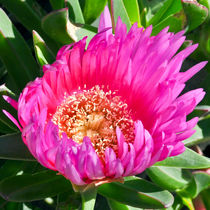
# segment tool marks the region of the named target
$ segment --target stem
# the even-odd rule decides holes
[[[114,5],[113,0],[110,0],[111,14],[111,19],[112,23],[113,33],[115,33],[115,25],[114,12]]]
[[[96,187],[92,187],[87,190],[83,192],[81,192],[82,203],[82,207],[81,210],[93,210],[95,205],[95,202],[97,193],[97,189]]]

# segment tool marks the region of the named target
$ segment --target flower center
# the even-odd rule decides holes
[[[130,142],[134,140],[134,123],[131,117],[131,113],[128,109],[128,107],[126,103],[122,101],[121,97],[116,95],[116,92],[108,91],[106,92],[98,86],[96,86],[89,90],[79,91],[65,98],[61,105],[57,107],[56,111],[51,120],[59,127],[59,135],[61,136],[64,131],[70,139],[71,138],[76,142],[80,144],[82,143],[85,136],[89,137],[97,154],[101,157],[104,157],[104,152],[107,147],[111,147],[117,153],[117,143],[116,128],[119,127],[124,135],[127,142]]]

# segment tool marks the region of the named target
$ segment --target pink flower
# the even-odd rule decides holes
[[[22,92],[18,101],[18,116],[21,127],[23,140],[35,158],[44,166],[62,174],[74,184],[79,185],[84,185],[94,182],[101,183],[140,173],[155,163],[168,157],[177,155],[184,152],[185,148],[182,140],[188,138],[195,132],[193,129],[197,122],[198,118],[187,121],[186,117],[202,99],[205,93],[200,89],[190,91],[180,96],[185,86],[185,82],[205,66],[206,62],[201,62],[185,72],[180,72],[183,60],[196,49],[197,45],[193,45],[174,55],[185,40],[183,31],[176,34],[167,32],[168,28],[163,29],[157,36],[151,36],[152,29],[151,25],[148,29],[138,28],[135,23],[127,34],[125,25],[119,17],[116,26],[115,35],[112,34],[110,18],[106,9],[99,26],[99,32],[86,47],[86,38],[76,43],[62,47],[57,54],[56,61],[51,65],[43,66],[44,73],[43,77],[29,83]],[[4,98],[15,107],[15,102],[8,98]]]

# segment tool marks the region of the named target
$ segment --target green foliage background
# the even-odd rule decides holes
[[[210,63],[188,83],[185,91],[200,87],[204,88],[207,94],[202,102],[189,117],[199,116],[200,120],[196,127],[197,133],[185,141],[185,146],[191,148],[178,157],[169,158],[152,166],[143,173],[135,177],[127,177],[124,184],[118,183],[104,184],[98,188],[97,198],[90,201],[85,200],[85,194],[81,197],[79,193],[74,192],[69,181],[54,172],[42,167],[30,154],[23,143],[18,128],[0,111],[0,209],[9,210],[23,210],[32,209],[37,210],[46,209],[57,209],[61,210],[74,209],[92,209],[95,205],[95,209],[123,209],[168,209],[172,210],[187,209],[193,210],[201,203],[210,210],[209,198],[210,194],[210,177],[207,172],[210,167],[210,162],[208,156],[210,133]],[[97,33],[98,19],[106,4],[111,9],[111,2],[113,7],[112,15],[116,21],[119,15],[129,30],[133,23],[138,22],[139,27],[153,25],[153,36],[161,31],[164,27],[169,26],[169,31],[174,32],[185,30],[186,40],[181,49],[193,43],[199,43],[199,48],[184,62],[183,71],[201,61],[210,59],[210,18],[209,14],[210,4],[209,0],[120,0],[107,1],[103,0],[0,0],[0,108],[7,111],[17,118],[16,110],[9,105],[1,96],[7,95],[17,100],[20,93],[27,83],[42,75],[41,67],[45,64],[52,63],[59,48],[65,44],[75,42],[88,35],[88,41]]]

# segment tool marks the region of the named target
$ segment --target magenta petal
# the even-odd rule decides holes
[[[17,111],[18,105],[17,101],[16,101],[10,97],[5,95],[3,95],[4,100],[6,101],[13,106],[13,109],[14,107]]]
[[[79,173],[76,169],[74,165],[72,164],[71,160],[67,154],[66,154],[64,158],[65,158],[66,165],[66,169],[65,167],[64,171],[66,178],[70,179],[74,184],[79,185],[84,185],[85,183],[81,178],[80,174]]]
[[[128,176],[132,174],[134,167],[134,162],[136,157],[136,153],[133,145],[131,144],[129,144],[130,151],[129,152],[129,158],[128,156],[129,160],[129,163],[126,168],[124,175],[124,176]]]
[[[83,141],[83,144],[87,144],[86,145],[87,150],[85,151],[86,155],[85,167],[85,171],[89,179],[93,179],[91,180],[97,179],[101,179],[105,177],[103,171],[103,166],[98,156],[95,151],[89,138],[85,137]],[[78,162],[80,161],[79,159]]]
[[[6,110],[2,110],[2,111],[14,124],[18,127],[21,132],[22,130],[22,129],[19,124],[17,120],[8,112]]]
[[[143,125],[141,121],[137,121],[135,124],[135,134],[134,147],[137,153],[140,149],[141,149],[144,144],[144,130]]]
[[[104,12],[103,11],[100,17],[100,20],[98,30],[98,32],[102,32],[103,30],[108,28],[112,28],[111,16],[110,15],[109,8],[106,6],[105,5]],[[111,32],[113,31],[109,30],[105,32],[105,36],[108,38],[109,35],[113,33]]]
[[[116,155],[114,151],[112,151],[114,150],[110,148],[106,148],[105,153],[105,160],[106,172],[106,176],[110,176],[111,177],[115,175],[116,169]]]
[[[116,130],[117,137],[118,143],[118,154],[120,158],[122,157],[123,153],[123,145],[125,141],[124,135],[122,133],[119,127],[117,127]]]
[[[194,118],[187,122],[187,115],[191,113],[206,94],[202,89],[192,90],[182,95],[186,81],[203,68],[207,62],[201,62],[183,73],[181,69],[184,59],[188,56],[198,47],[197,43],[177,52],[185,39],[184,31],[175,34],[168,31],[169,27],[164,28],[157,36],[151,36],[152,26],[145,28],[139,28],[137,23],[133,24],[128,34],[126,26],[119,17],[116,24],[115,34],[112,34],[111,21],[108,7],[106,7],[100,19],[99,32],[86,44],[86,37],[75,43],[62,47],[58,52],[54,63],[43,67],[44,75],[27,84],[21,94],[17,103],[11,98],[4,96],[5,100],[17,109],[19,122],[6,111],[2,110],[22,132],[22,138],[32,154],[43,166],[57,171],[76,185],[81,185],[110,180],[140,173],[155,163],[171,156],[177,155],[183,152],[185,148],[182,141],[192,135],[198,119]]]

